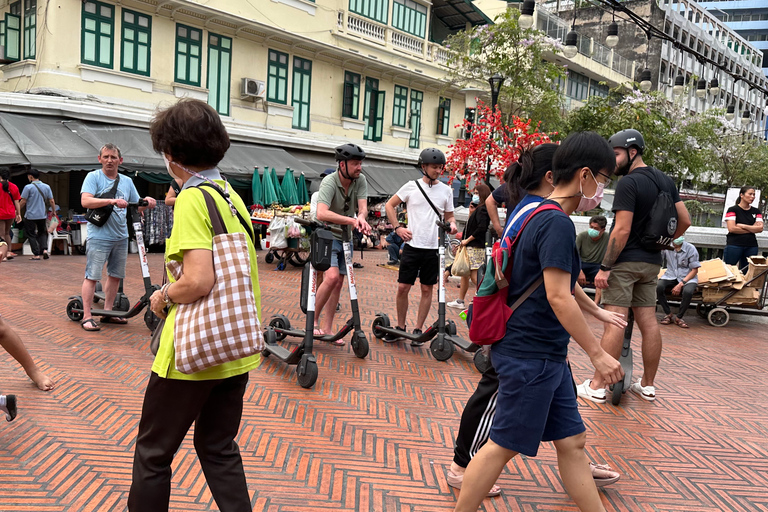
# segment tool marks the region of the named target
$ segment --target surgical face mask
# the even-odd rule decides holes
[[[578,205],[576,211],[582,212],[591,210],[597,206],[602,201],[604,192],[605,184],[597,182],[590,170],[589,174],[596,183],[598,185],[594,195],[589,198],[584,196],[582,188],[580,184],[580,192],[582,196]]]
[[[594,229],[595,228],[589,228],[587,232],[588,232],[588,235],[592,238],[597,238],[600,234],[600,232],[599,231]]]
[[[480,200],[479,195],[476,194],[472,196],[472,203],[478,204],[479,205]]]
[[[672,241],[676,245],[682,245],[685,239],[682,235],[681,237],[678,238]]]
[[[175,179],[180,179],[172,170],[169,161],[165,155],[166,154],[162,154],[163,159],[165,164],[165,166],[170,176]]]

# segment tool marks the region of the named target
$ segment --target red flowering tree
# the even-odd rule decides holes
[[[502,115],[499,109],[493,110],[482,102],[478,101],[474,124],[465,119],[458,127],[462,127],[465,133],[470,133],[470,138],[457,140],[455,144],[451,145],[447,155],[446,170],[453,179],[467,179],[467,189],[472,189],[470,184],[485,181],[490,159],[490,175],[500,179],[509,165],[516,161],[524,150],[544,143],[551,142],[550,135],[557,135],[557,131],[549,134],[540,131],[540,123],[533,125],[531,119],[524,119],[511,115],[511,126],[502,123]]]

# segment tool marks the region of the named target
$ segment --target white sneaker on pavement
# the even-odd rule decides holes
[[[446,304],[447,307],[459,309],[465,309],[466,307],[465,303],[463,300],[457,299],[453,301]]]
[[[632,384],[630,390],[639,395],[644,399],[648,401],[654,401],[656,398],[655,390],[654,386],[642,386],[640,378],[638,381]]]
[[[595,390],[590,387],[591,379],[587,379],[581,384],[577,385],[577,390],[578,396],[587,399],[596,403],[601,403],[601,404],[606,402],[606,391],[604,388]]]

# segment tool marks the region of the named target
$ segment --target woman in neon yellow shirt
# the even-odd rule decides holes
[[[216,167],[230,146],[229,138],[218,114],[206,103],[196,100],[183,100],[157,114],[149,127],[154,149],[163,155],[169,175],[184,182],[174,207],[174,228],[166,244],[165,261],[182,261],[184,272],[178,279],[151,296],[151,309],[160,316],[167,316],[145,395],[136,443],[132,483],[128,500],[128,510],[139,512],[168,511],[173,457],[191,425],[195,423],[194,445],[212,494],[222,512],[251,512],[250,499],[240,454],[235,440],[240,424],[248,372],[259,365],[260,355],[253,355],[191,374],[184,374],[176,370],[173,340],[176,304],[194,302],[210,293],[215,281],[212,252],[213,233],[205,201],[197,186],[205,182],[229,190],[229,201],[215,191],[211,192],[229,233],[247,232],[230,210],[231,205],[247,220],[250,216],[241,198],[226,184]],[[255,250],[248,235],[248,248],[256,307],[260,312],[260,298]]]

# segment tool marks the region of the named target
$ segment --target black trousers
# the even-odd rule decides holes
[[[47,224],[46,219],[33,220],[29,219],[25,219],[24,223],[25,235],[30,241],[30,245],[33,255],[38,256],[42,255],[44,251],[47,251],[48,235],[46,224]]]
[[[671,280],[659,279],[657,285],[657,300],[661,306],[665,314],[668,315],[671,313],[671,309],[667,300],[666,293],[677,285],[679,281]],[[681,301],[677,317],[682,319],[691,303],[693,294],[694,294],[697,288],[697,283],[688,283],[683,288],[681,295]]]
[[[134,512],[168,512],[169,506],[173,458],[191,425],[195,423],[194,446],[210,490],[221,512],[251,512],[252,508],[239,449],[234,439],[239,429],[243,406],[243,398],[248,379],[248,374],[213,381],[186,381],[161,378],[153,371],[146,389],[135,450],[132,483],[128,499],[128,510]]]
[[[482,376],[474,392],[467,402],[461,417],[459,431],[457,435],[454,451],[454,462],[460,466],[466,468],[470,461],[488,440],[495,413],[499,381],[498,373],[491,366]],[[570,363],[568,363],[569,372],[571,371]]]

